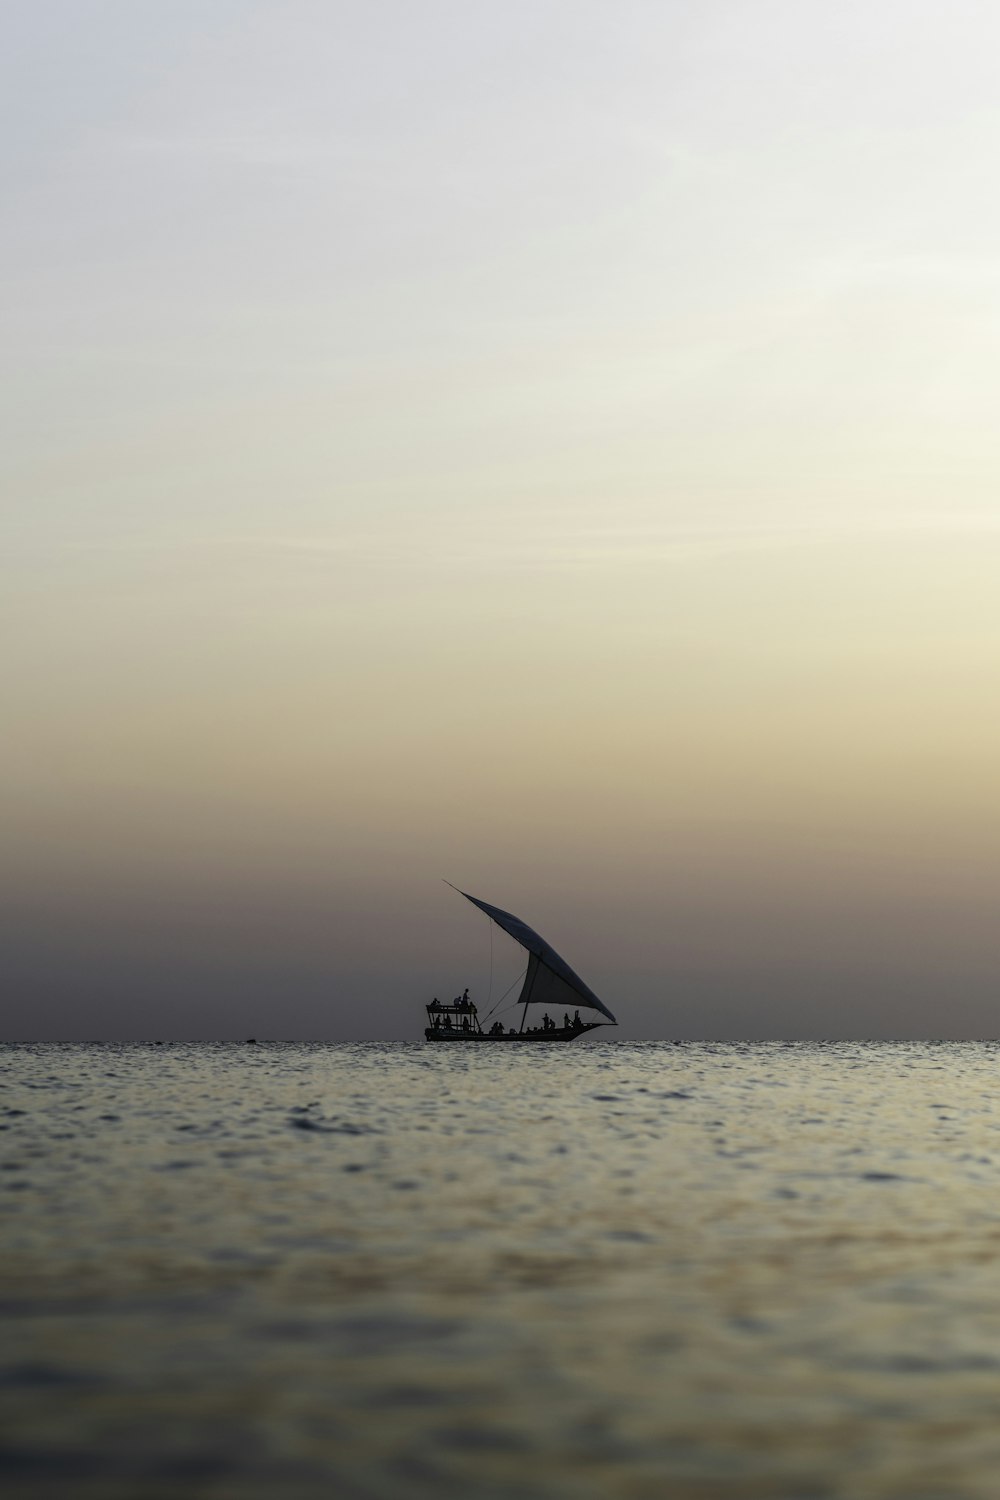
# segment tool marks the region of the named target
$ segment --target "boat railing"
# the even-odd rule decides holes
[[[444,1004],[435,998],[426,1008],[429,1022],[434,1029],[469,1031],[481,1031],[477,1007],[475,1003],[462,997],[449,1004]]]

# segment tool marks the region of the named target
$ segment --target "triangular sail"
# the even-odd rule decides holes
[[[530,954],[528,968],[518,1003],[544,1004],[555,1009],[584,1008],[597,1010],[617,1025],[616,1019],[610,1011],[543,938],[519,918],[490,905],[464,892],[459,892],[489,917]]]

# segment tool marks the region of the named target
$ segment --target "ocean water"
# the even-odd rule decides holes
[[[0,1485],[5,1495],[103,1500],[441,1497],[667,1500],[993,1500],[1000,1484],[1000,1054],[994,1044],[631,1044],[600,1041],[526,1048],[437,1049],[420,1044],[311,1045],[15,1046],[0,1049]]]

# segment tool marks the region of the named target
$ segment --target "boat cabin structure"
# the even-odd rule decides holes
[[[428,1020],[428,1029],[442,1029],[448,1031],[482,1034],[476,1005],[468,999],[467,992],[464,996],[457,998],[450,1004],[443,1004],[436,998],[426,1007]]]

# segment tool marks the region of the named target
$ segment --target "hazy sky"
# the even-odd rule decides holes
[[[4,8],[0,342],[4,753],[0,1036],[13,1037],[419,1036],[425,999],[489,985],[489,925],[439,880],[442,876],[537,925],[620,1017],[622,1036],[994,1036],[1000,1026],[1000,421],[999,10],[984,0],[356,0],[13,0]],[[516,954],[497,939],[497,976],[515,977]]]

